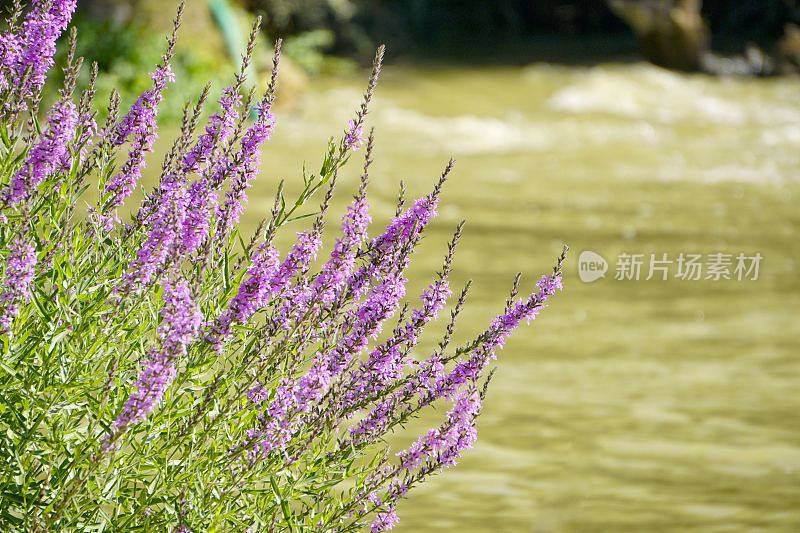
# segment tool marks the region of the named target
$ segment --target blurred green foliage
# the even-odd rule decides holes
[[[89,63],[96,61],[101,73],[97,83],[98,102],[106,102],[113,88],[120,92],[123,109],[135,101],[139,94],[150,87],[151,81],[149,76],[164,51],[166,42],[163,33],[150,31],[144,24],[135,20],[124,22],[110,19],[102,20],[79,16],[75,22],[79,34],[77,53]],[[160,116],[167,120],[174,120],[180,117],[185,100],[195,98],[204,83],[210,80],[217,92],[232,69],[230,65],[220,61],[220,55],[206,47],[190,46],[179,46],[173,61],[173,67],[178,83],[171,84],[167,91],[165,100],[160,110]],[[89,78],[89,68],[84,68],[78,85],[85,86]],[[65,43],[61,43],[58,61],[63,64],[66,53]],[[60,80],[54,80],[51,87],[55,88]]]
[[[327,53],[335,42],[335,34],[330,30],[316,29],[285,38],[284,49],[287,56],[291,59],[305,72],[312,75],[323,73],[334,73],[352,70],[353,62],[340,57],[332,56]]]

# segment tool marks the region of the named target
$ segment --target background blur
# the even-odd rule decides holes
[[[377,129],[377,153],[370,193],[378,222],[385,222],[393,211],[398,181],[405,180],[412,195],[425,194],[450,155],[459,160],[440,214],[417,256],[411,273],[416,287],[422,287],[440,262],[445,241],[459,220],[468,219],[454,274],[457,282],[474,279],[471,303],[458,330],[459,339],[471,338],[500,310],[515,272],[524,271],[526,287],[551,266],[564,241],[572,246],[564,291],[532,326],[521,331],[505,348],[479,428],[479,443],[456,468],[420,488],[401,506],[401,531],[800,531],[800,341],[798,337],[800,236],[800,81],[793,74],[800,58],[800,8],[797,1],[615,1],[253,0],[189,0],[177,61],[178,84],[170,87],[163,116],[167,132],[184,100],[197,93],[202,82],[213,78],[217,90],[230,76],[254,13],[265,15],[265,40],[286,36],[278,132],[265,151],[263,175],[250,194],[249,225],[267,211],[279,177],[297,189],[302,161],[317,165],[328,136],[340,133],[357,105],[366,80],[365,66],[378,42],[388,43],[388,60],[369,121]],[[129,101],[150,82],[143,75],[158,58],[174,0],[80,1],[81,53],[101,63],[104,91],[119,87]],[[646,279],[650,254],[717,253],[763,255],[758,280],[679,280],[673,263],[668,280]],[[608,259],[609,273],[591,284],[578,280],[578,255],[587,249]],[[618,253],[645,254],[640,280],[614,280]],[[355,160],[341,181],[336,214],[341,212],[358,177]],[[271,47],[259,47],[257,80],[262,86]],[[414,423],[397,444],[437,422],[434,416]]]

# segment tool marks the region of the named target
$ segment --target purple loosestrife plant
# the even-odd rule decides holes
[[[362,398],[378,394],[402,377],[403,368],[407,362],[404,357],[416,346],[421,332],[430,321],[436,319],[451,293],[448,282],[444,276],[430,284],[421,295],[422,305],[413,311],[409,320],[397,327],[389,339],[375,348],[363,362],[352,373],[347,384],[341,394],[334,401],[342,403],[338,411],[346,413],[350,407],[358,404]]]
[[[55,104],[48,114],[48,125],[46,131],[31,149],[27,156],[23,165],[15,174],[8,185],[0,192],[0,202],[8,206],[14,205],[30,198],[41,183],[50,178],[58,171],[68,166],[70,155],[69,146],[74,136],[78,120],[77,110],[75,104],[68,100],[61,100]]]
[[[304,417],[323,396],[334,381],[353,358],[358,356],[367,345],[370,338],[375,338],[380,331],[382,323],[391,316],[405,292],[405,280],[399,271],[374,288],[366,300],[345,318],[343,331],[339,342],[329,349],[321,351],[312,363],[310,368],[299,380],[284,383],[277,389],[275,401],[266,408],[266,416],[259,417],[263,428],[250,431],[247,436],[249,441],[256,441],[253,454],[257,456],[284,449]]]
[[[183,173],[198,172],[202,165],[210,160],[216,146],[225,142],[233,132],[239,117],[239,109],[242,99],[235,84],[225,88],[220,99],[221,110],[210,117],[204,133],[199,138],[193,147],[183,158]]]
[[[34,0],[30,11],[21,27],[13,28],[1,37],[0,60],[0,90],[14,90],[14,99],[7,102],[6,107],[25,109],[28,101],[37,97],[45,82],[48,71],[53,67],[57,40],[69,24],[77,4],[77,0]]]
[[[161,324],[158,329],[160,346],[151,350],[142,365],[142,369],[132,391],[123,406],[122,410],[113,423],[113,431],[109,436],[107,444],[116,439],[131,425],[143,419],[151,412],[162,397],[166,389],[176,374],[176,367],[178,360],[186,355],[187,347],[194,339],[201,325],[202,317],[194,302],[188,283],[184,280],[177,283],[165,282],[163,288],[163,298],[164,304],[161,310]]]
[[[31,285],[35,272],[35,266],[37,261],[36,250],[32,244],[17,238],[8,246],[2,290],[0,294],[0,333],[10,334],[13,320],[18,314],[21,306],[31,297]]]
[[[226,194],[226,200],[221,208],[219,219],[218,234],[223,237],[229,233],[233,225],[237,224],[247,198],[246,191],[251,185],[256,175],[260,165],[260,146],[269,139],[275,126],[275,118],[271,111],[271,102],[264,101],[257,108],[258,118],[254,124],[248,128],[241,141],[241,148],[235,163],[231,165],[230,171],[235,177],[229,190]],[[212,186],[219,186],[214,182]]]
[[[119,124],[111,140],[112,145],[119,146],[125,143],[128,138],[132,137],[132,143],[128,158],[119,171],[106,185],[105,190],[110,196],[108,203],[109,207],[113,208],[122,205],[124,201],[133,191],[146,164],[146,156],[152,151],[157,135],[157,125],[156,121],[158,105],[162,99],[162,93],[168,82],[174,81],[174,75],[168,63],[158,67],[152,76],[153,87],[142,94]]]
[[[220,100],[221,110],[210,117],[204,133],[183,159],[182,173],[200,172],[200,176],[189,185],[186,216],[182,225],[181,252],[188,255],[194,252],[203,244],[209,231],[212,213],[217,207],[217,200],[212,181],[215,175],[225,171],[228,165],[223,156],[218,155],[219,147],[225,143],[234,132],[236,124],[239,119],[239,107],[241,103],[241,97],[235,84],[225,89]]]
[[[453,299],[451,277],[461,224],[448,247],[443,266],[419,293],[406,297],[411,261],[434,220],[454,163],[451,159],[432,189],[386,223],[373,222],[367,191],[375,137],[366,120],[381,71],[384,47],[378,49],[363,99],[338,136],[328,141],[320,165],[312,172],[303,167],[298,196],[287,200],[279,182],[272,210],[249,236],[239,224],[247,205],[247,191],[262,171],[259,158],[276,126],[276,88],[281,42],[276,42],[271,77],[260,93],[242,91],[259,32],[256,22],[240,67],[212,113],[204,114],[208,87],[186,109],[180,131],[164,158],[157,181],[140,206],[126,206],[158,139],[157,109],[173,76],[170,68],[183,5],[150,87],[121,118],[118,97],[112,94],[103,127],[95,125],[94,71],[77,101],[72,97],[81,67],[71,43],[61,96],[46,114],[46,126],[37,128],[38,93],[52,62],[55,39],[64,31],[76,2],[38,1],[2,35],[0,55],[0,276],[0,450],[14,461],[0,461],[0,531],[77,531],[87,527],[118,531],[387,531],[398,523],[397,503],[412,489],[457,461],[476,441],[479,415],[498,353],[508,336],[539,313],[561,288],[562,253],[552,273],[542,277],[528,295],[519,297],[519,276],[505,307],[480,335],[458,347],[450,345],[469,285]],[[327,218],[356,151],[365,146],[358,190],[348,202],[328,254],[318,259],[325,247]],[[414,417],[433,410],[434,404],[448,405],[442,421],[400,450],[392,448],[386,437]],[[442,337],[433,349],[422,349],[427,328],[449,313]],[[86,213],[84,191],[95,183],[100,201]],[[284,248],[277,233],[294,230],[295,240]],[[308,206],[320,189],[325,195],[317,211]]]
[[[163,56],[161,62],[151,74],[152,87],[142,93],[110,134],[109,144],[116,148],[131,140],[131,145],[127,159],[120,169],[105,186],[104,191],[108,198],[104,209],[108,211],[122,205],[127,197],[133,192],[145,166],[147,156],[152,150],[157,137],[157,123],[158,107],[163,99],[163,94],[167,84],[176,80],[170,62],[173,55],[178,27],[177,22],[168,42],[167,50]],[[181,19],[182,3],[176,21]]]
[[[329,259],[323,266],[319,274],[312,283],[312,289],[318,296],[321,303],[329,305],[341,296],[342,291],[356,264],[356,255],[359,247],[366,237],[368,225],[371,221],[367,199],[363,196],[358,196],[348,207],[341,224],[342,236],[336,240]]]
[[[241,283],[236,294],[229,302],[227,308],[220,316],[209,339],[219,350],[223,341],[231,332],[232,324],[245,324],[259,308],[263,307],[272,291],[277,286],[273,282],[276,278],[280,264],[277,250],[271,246],[262,246],[253,257],[251,263],[246,272],[246,278]]]
[[[383,233],[373,239],[369,244],[368,253],[374,260],[368,262],[352,274],[348,282],[351,290],[355,295],[360,296],[369,288],[371,280],[384,274],[399,262],[404,262],[408,260],[408,256],[403,254],[404,246],[415,244],[419,236],[433,217],[437,214],[438,197],[442,185],[452,169],[454,161],[450,160],[440,180],[436,185],[432,193],[416,200],[412,206],[394,218]]]
[[[179,185],[175,185],[162,196],[159,206],[148,221],[146,234],[143,241],[120,280],[119,291],[123,293],[144,289],[162,273],[170,261],[174,259],[180,245],[181,232],[186,216],[186,190]]]

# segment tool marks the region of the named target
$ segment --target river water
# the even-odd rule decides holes
[[[386,221],[393,210],[398,181],[405,180],[411,195],[425,194],[451,155],[458,163],[443,195],[443,206],[411,269],[412,286],[419,289],[439,265],[445,241],[459,220],[468,219],[453,278],[457,284],[472,278],[474,291],[455,337],[462,341],[481,331],[502,306],[513,275],[522,270],[525,290],[548,269],[565,241],[572,247],[563,291],[532,325],[519,331],[500,354],[497,373],[479,425],[479,442],[458,465],[418,489],[400,507],[401,531],[800,531],[800,344],[798,340],[800,225],[796,204],[800,191],[800,83],[796,80],[738,80],[679,75],[636,63],[578,68],[540,65],[518,68],[387,68],[369,117],[378,138],[370,193],[378,221]],[[317,80],[280,112],[278,132],[265,152],[263,176],[250,195],[249,221],[267,211],[278,177],[287,178],[291,198],[303,159],[313,168],[318,162],[327,136],[340,132],[360,98],[363,79]],[[675,261],[680,254],[701,253],[705,279],[713,253],[731,254],[730,279],[676,280],[676,262],[648,279],[650,254]],[[589,249],[608,260],[608,273],[593,283],[581,283],[577,274],[579,252]],[[738,254],[762,255],[758,279],[737,280],[733,270]],[[623,253],[645,257],[640,280],[615,280]],[[356,186],[359,161],[341,175],[338,213]],[[414,423],[395,439],[398,445],[439,421],[441,411]]]

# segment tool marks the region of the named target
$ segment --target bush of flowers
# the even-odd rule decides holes
[[[41,90],[53,65],[57,39],[67,31],[77,0],[35,0],[26,9],[16,3],[0,45],[0,513],[2,531],[313,531],[386,530],[397,524],[396,503],[414,487],[455,462],[476,441],[476,424],[498,350],[520,323],[532,320],[561,285],[562,256],[529,294],[521,293],[518,275],[505,306],[483,332],[459,347],[450,342],[470,286],[453,292],[448,281],[462,226],[456,228],[440,268],[420,295],[407,295],[405,273],[416,247],[436,212],[452,160],[426,195],[406,204],[401,195],[395,216],[385,228],[372,227],[367,193],[374,138],[365,121],[380,72],[383,49],[378,50],[363,100],[339,138],[331,138],[317,172],[303,172],[303,189],[297,198],[287,199],[279,186],[272,208],[253,234],[243,235],[238,228],[251,184],[259,172],[259,157],[277,124],[273,113],[281,44],[276,42],[271,80],[262,93],[245,90],[245,78],[259,32],[255,25],[238,71],[205,121],[208,89],[186,105],[180,132],[163,159],[158,182],[139,205],[129,205],[157,139],[159,103],[175,80],[170,66],[183,5],[149,87],[127,111],[113,93],[98,124],[94,99],[95,66],[86,90],[75,89],[83,60],[74,56],[76,34],[71,31],[63,86],[49,110],[41,108]],[[359,187],[343,216],[329,255],[321,253],[326,217],[340,170],[360,148],[364,155]],[[391,449],[386,437],[423,411],[445,406],[441,422],[403,449]],[[444,314],[444,335],[433,350],[421,354],[417,344],[425,327]],[[302,228],[291,247],[281,254],[274,244],[276,233],[289,224]],[[319,197],[319,209],[310,208],[313,196]]]

